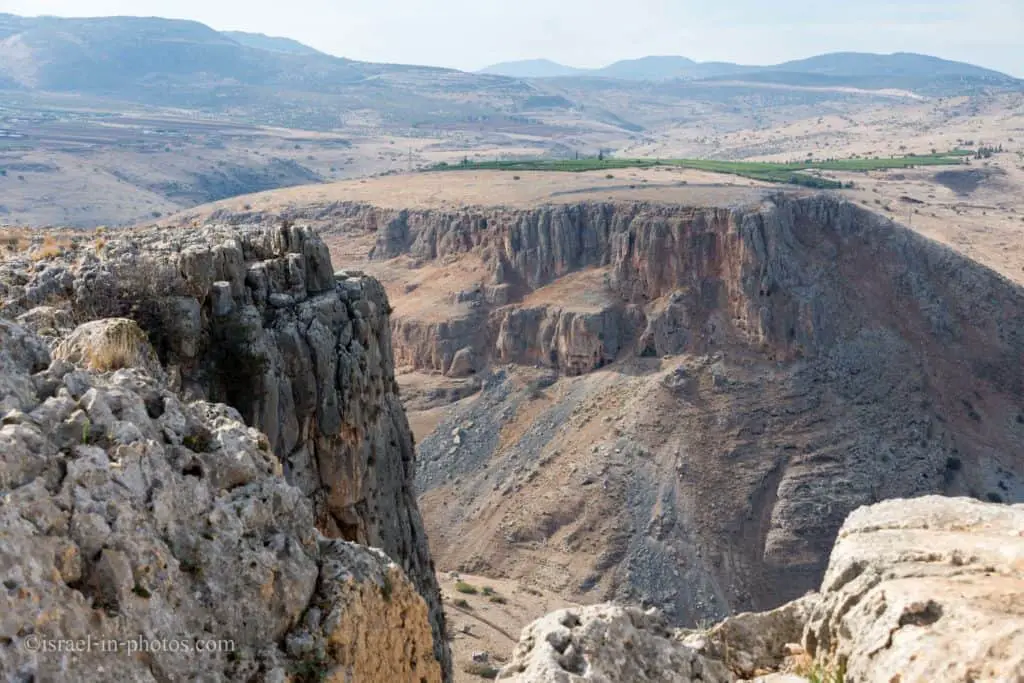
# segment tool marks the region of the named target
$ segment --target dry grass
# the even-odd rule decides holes
[[[0,229],[0,251],[9,254],[21,253],[27,250],[31,245],[31,232],[25,229],[11,228]]]
[[[59,241],[52,235],[48,234],[44,236],[42,244],[32,252],[32,258],[34,261],[47,260],[63,255],[65,249],[71,246],[70,241],[64,242]]]
[[[153,361],[148,339],[145,333],[134,321],[126,319],[113,320],[105,327],[93,331],[90,336],[83,338],[71,338],[62,342],[54,352],[54,357],[61,358],[99,372],[115,371],[126,367],[144,367]]]

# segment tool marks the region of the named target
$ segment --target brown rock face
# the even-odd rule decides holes
[[[389,306],[382,286],[369,277],[335,277],[326,246],[312,231],[298,228],[207,227],[200,230],[138,232],[109,241],[100,255],[84,248],[37,272],[15,261],[0,264],[0,314],[11,317],[27,314],[44,292],[49,301],[60,299],[80,321],[118,316],[134,319],[148,334],[169,377],[170,387],[188,400],[221,401],[237,409],[248,424],[263,432],[286,477],[311,502],[317,528],[325,535],[381,548],[405,571],[429,606],[434,633],[434,652],[447,676],[450,671],[439,593],[413,489],[414,451],[411,432],[397,395],[390,338]],[[55,317],[26,315],[25,320],[51,322]],[[80,328],[71,339],[87,336]],[[65,357],[73,358],[73,340]]]
[[[581,600],[617,597],[663,605],[677,622],[691,622],[741,609],[770,608],[819,584],[834,537],[847,513],[862,505],[894,497],[941,493],[1008,501],[1024,500],[1024,414],[1019,400],[1024,390],[1024,295],[1018,287],[954,252],[839,198],[821,195],[726,209],[640,204],[580,204],[523,210],[483,209],[394,213],[365,207],[339,222],[339,229],[378,229],[377,257],[402,256],[437,269],[484,263],[486,279],[462,288],[481,292],[472,320],[449,338],[428,333],[412,308],[396,321],[417,344],[398,350],[407,365],[448,373],[456,352],[469,347],[481,374],[494,362],[539,365],[560,371],[562,379],[549,389],[523,388],[515,369],[492,376],[476,401],[460,404],[421,445],[417,476],[436,554],[444,566],[532,579]]]

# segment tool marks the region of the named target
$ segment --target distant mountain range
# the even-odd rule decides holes
[[[433,67],[362,62],[329,55],[291,39],[235,31],[221,32],[194,21],[133,17],[80,18],[26,17],[0,13],[0,90],[24,93],[70,93],[142,105],[175,107],[210,112],[247,122],[288,127],[333,130],[351,124],[383,128],[455,127],[486,122],[489,127],[536,125],[532,113],[572,109],[604,124],[635,132],[672,118],[678,102],[690,100],[743,109],[753,102],[809,103],[835,97],[849,87],[871,90],[898,88],[925,94],[968,94],[981,90],[1024,89],[1024,82],[988,69],[922,55],[837,53],[771,66],[750,66],[727,63],[701,63],[679,56],[654,56],[618,62],[602,69],[577,69],[546,60],[506,63],[475,73]],[[610,106],[608,93],[618,92]]]
[[[328,55],[293,40],[248,33],[220,32],[194,21],[133,17],[80,18],[37,17],[29,18],[0,13],[0,89],[28,92],[73,93],[148,105],[169,106],[217,112],[264,124],[322,129],[342,126],[347,111],[366,122],[366,112],[376,112],[381,121],[407,124],[492,115],[516,94],[523,100],[534,90],[523,81],[432,67],[366,63]],[[468,102],[450,103],[453,97],[486,90],[497,104]]]
[[[606,67],[595,69],[581,69],[564,65],[548,60],[531,60],[501,63],[483,69],[480,73],[520,78],[555,78],[576,77],[605,78],[640,81],[659,81],[675,79],[729,79],[754,82],[774,82],[792,85],[848,85],[856,87],[930,89],[959,82],[965,86],[1020,87],[1021,80],[999,72],[965,63],[946,60],[932,56],[909,53],[882,54],[839,52],[767,66],[743,65],[725,62],[699,62],[680,56],[652,56],[616,62]]]

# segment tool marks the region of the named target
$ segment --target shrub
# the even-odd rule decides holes
[[[454,601],[453,603],[456,607],[467,610],[472,609],[467,600],[460,598]]]
[[[471,584],[467,583],[463,581],[458,581],[455,586],[456,591],[460,593],[472,595],[476,595],[479,591],[476,587]]]
[[[463,671],[468,674],[477,676],[484,679],[493,680],[497,678],[499,670],[491,665],[486,663],[472,662],[467,662],[463,667]]]
[[[499,595],[494,595],[489,598],[490,603],[500,604],[502,605],[507,604],[508,600],[504,597]]]

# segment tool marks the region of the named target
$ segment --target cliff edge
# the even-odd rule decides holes
[[[555,612],[527,627],[511,661],[498,676],[499,680],[535,683],[617,681],[689,683],[840,681],[844,683],[963,682],[1017,683],[1024,673],[1024,506],[1001,506],[965,499],[929,497],[911,500],[894,500],[855,510],[841,528],[821,590],[768,613],[747,613],[734,616],[706,631],[669,630],[656,611],[605,605]]]
[[[3,355],[0,370],[2,524],[3,632],[0,666],[9,676],[83,676],[99,659],[32,656],[25,638],[132,637],[230,640],[235,650],[192,661],[169,653],[104,662],[95,680],[184,680],[202,673],[223,681],[259,674],[278,681],[314,668],[334,680],[448,680],[450,668],[440,596],[412,485],[414,448],[394,381],[387,298],[377,281],[333,272],[327,247],[307,228],[210,226],[190,231],[146,230],[39,245],[0,264],[0,312]]]

